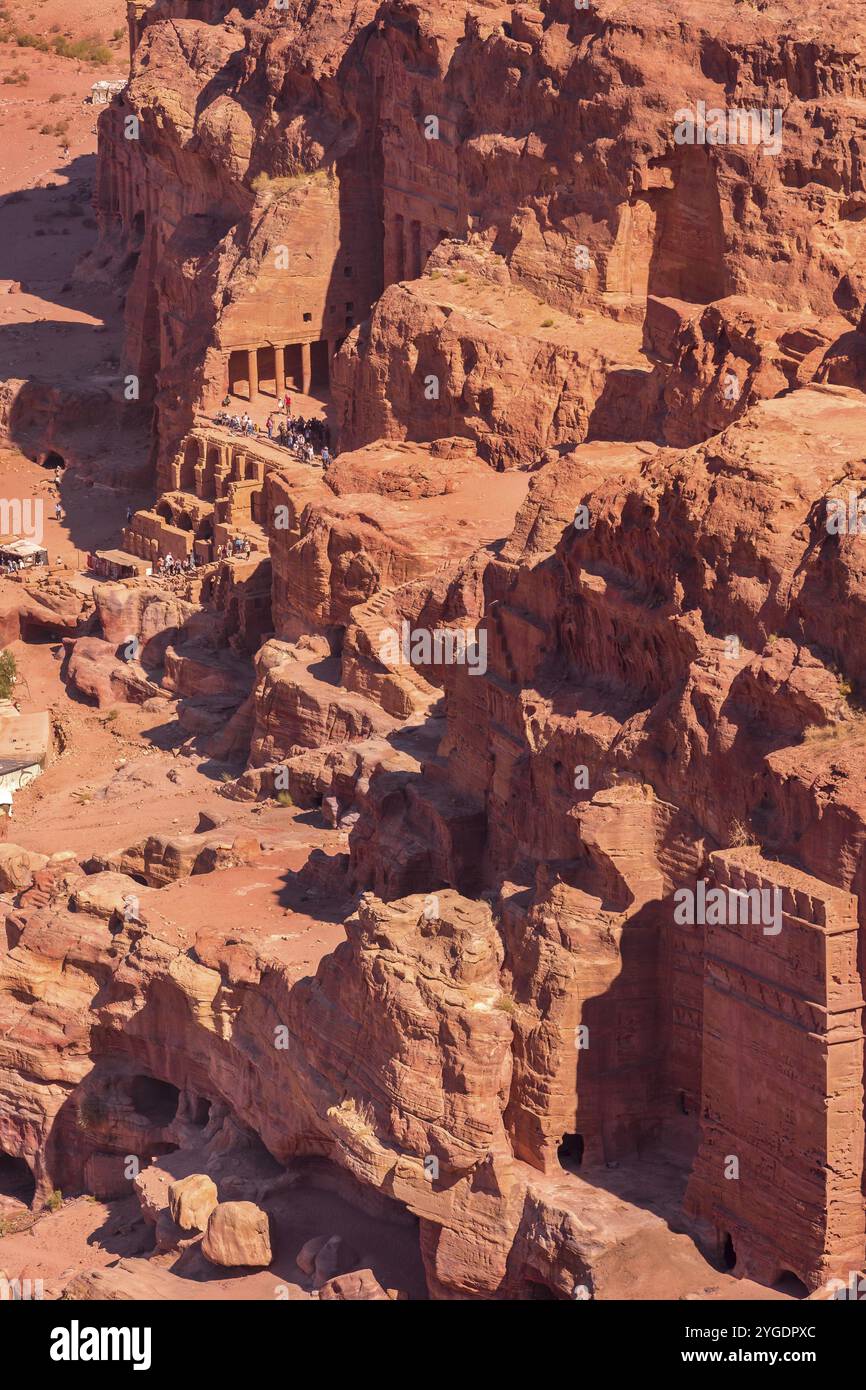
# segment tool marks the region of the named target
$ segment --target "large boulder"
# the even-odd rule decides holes
[[[328,1301],[390,1301],[389,1295],[381,1286],[371,1269],[366,1268],[336,1277],[326,1282],[319,1290],[320,1299]]]
[[[134,879],[123,873],[107,871],[88,876],[80,886],[76,888],[71,898],[71,906],[76,910],[106,920],[118,916],[127,920],[140,920],[140,913],[143,900],[152,895],[152,890],[142,886]]]
[[[267,1267],[272,1261],[268,1215],[253,1203],[244,1200],[218,1204],[211,1213],[202,1245],[203,1254],[211,1263],[223,1267]]]
[[[48,862],[48,857],[13,844],[0,842],[0,891],[16,893],[28,888],[33,884],[35,875],[38,870],[43,869]]]
[[[67,665],[67,675],[70,685],[81,694],[93,701],[102,709],[118,703],[140,704],[159,693],[159,687],[147,677],[143,667],[136,661],[123,659],[113,645],[97,637],[87,636],[68,643],[69,657]]]
[[[327,1243],[328,1237],[321,1235],[310,1239],[302,1246],[296,1257],[298,1268],[305,1274],[311,1277],[314,1275],[316,1258],[323,1247]]]
[[[349,1272],[358,1263],[358,1254],[340,1236],[334,1235],[324,1243],[316,1255],[314,1264],[313,1281],[315,1289],[321,1289],[324,1285],[338,1276]]]
[[[173,1183],[168,1191],[169,1207],[172,1219],[182,1228],[189,1231],[203,1231],[207,1229],[210,1216],[218,1204],[218,1191],[216,1185],[211,1178],[204,1174],[192,1174]]]

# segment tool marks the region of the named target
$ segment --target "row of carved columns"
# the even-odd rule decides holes
[[[274,346],[275,376],[275,390],[278,399],[282,397],[286,389],[286,367],[285,360],[286,346]],[[309,396],[312,384],[311,343],[305,342],[300,344],[301,352],[301,393]],[[259,390],[258,349],[247,349],[247,366],[250,401],[254,400]]]

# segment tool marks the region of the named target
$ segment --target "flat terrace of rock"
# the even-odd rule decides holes
[[[528,475],[517,472],[496,473],[480,460],[465,440],[442,440],[431,446],[381,441],[340,456],[328,473],[329,509],[360,517],[396,537],[402,536],[408,546],[424,554],[432,561],[451,558],[509,535],[528,488]],[[369,498],[369,510],[363,503]]]

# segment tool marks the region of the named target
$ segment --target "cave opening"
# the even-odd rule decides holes
[[[130,1096],[135,1109],[138,1113],[159,1126],[166,1126],[176,1117],[180,1095],[179,1089],[171,1084],[146,1075],[138,1075],[133,1078],[130,1087]]]
[[[329,388],[330,378],[329,343],[324,340],[311,343],[311,367],[312,379],[311,383],[313,389],[325,390]]]
[[[722,1265],[725,1270],[733,1270],[736,1264],[737,1259],[736,1252],[731,1234],[725,1231],[722,1246]]]
[[[27,1163],[23,1158],[15,1157],[0,1151],[0,1198],[7,1198],[30,1207],[34,1199],[36,1188],[35,1180]]]
[[[211,1110],[211,1101],[205,1097],[193,1095],[189,1099],[189,1105],[188,1112],[191,1123],[202,1128],[209,1122]]]
[[[547,1286],[540,1283],[534,1280],[529,1280],[526,1289],[523,1301],[563,1301],[562,1296],[558,1294]]]
[[[584,1152],[584,1140],[582,1135],[577,1133],[565,1133],[557,1149],[557,1155],[561,1166],[569,1171],[579,1168],[582,1164]]]
[[[808,1288],[802,1280],[790,1270],[783,1270],[774,1281],[772,1287],[777,1291],[788,1295],[793,1298],[799,1299],[806,1298],[809,1292]]]
[[[64,469],[66,465],[64,457],[56,451],[48,451],[43,460],[42,467],[54,469],[59,468]]]

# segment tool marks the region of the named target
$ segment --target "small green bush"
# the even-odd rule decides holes
[[[52,52],[59,57],[68,58],[104,66],[114,61],[115,56],[108,45],[96,35],[74,40],[61,34],[57,35],[51,40],[42,35],[19,31],[13,35],[3,35],[3,37],[13,37],[19,47],[32,49],[42,52]]]
[[[16,42],[19,47],[35,49],[42,52],[48,52],[50,49],[50,45],[47,39],[40,35],[31,34],[24,32],[19,32],[16,36]]]
[[[106,43],[97,37],[93,36],[76,40],[70,40],[61,35],[54,39],[52,47],[57,56],[71,58],[104,66],[114,61],[114,56]]]

